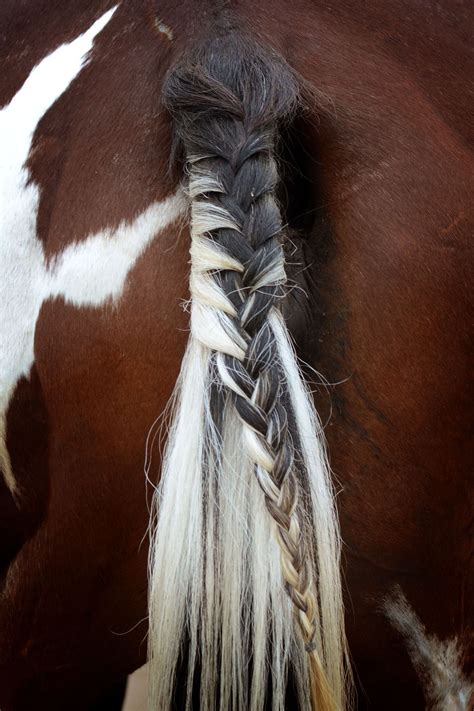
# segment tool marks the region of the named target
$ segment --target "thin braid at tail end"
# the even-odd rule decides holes
[[[236,34],[209,42],[170,73],[163,91],[187,165],[192,211],[191,279],[191,335],[176,394],[176,412],[167,447],[157,501],[158,520],[151,553],[150,618],[151,709],[170,709],[182,642],[187,639],[187,708],[191,708],[195,665],[199,664],[200,710],[263,711],[270,686],[272,711],[284,711],[288,673],[294,678],[301,708],[322,711],[345,709],[345,650],[339,571],[338,529],[324,453],[317,439],[319,425],[301,378],[280,310],[286,282],[281,219],[275,196],[278,177],[274,154],[279,122],[289,118],[296,107],[298,92],[294,77],[284,61]]]

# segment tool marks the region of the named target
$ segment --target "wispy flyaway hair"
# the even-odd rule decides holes
[[[156,499],[157,523],[151,552],[150,619],[150,709],[166,711],[171,707],[177,671],[186,641],[187,671],[186,709],[191,709],[193,686],[198,667],[201,711],[243,711],[284,710],[289,673],[294,681],[301,709],[345,709],[345,649],[339,565],[338,526],[318,419],[300,373],[280,309],[285,293],[286,278],[282,222],[275,194],[278,181],[276,146],[280,123],[289,119],[298,103],[298,84],[284,60],[235,33],[209,41],[170,72],[163,91],[185,162],[192,208],[191,237],[191,333],[175,396],[175,410]]]

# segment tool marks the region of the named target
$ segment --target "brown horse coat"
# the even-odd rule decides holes
[[[309,290],[309,315],[290,314],[301,357],[331,384],[316,389],[315,398],[326,427],[331,464],[341,491],[338,500],[343,534],[348,634],[362,709],[420,709],[423,705],[422,688],[403,643],[381,610],[384,599],[398,584],[428,632],[444,640],[458,636],[467,655],[472,617],[469,525],[472,515],[468,486],[470,413],[468,351],[472,155],[469,150],[468,5],[442,2],[423,7],[411,1],[329,3],[303,0],[252,3],[242,0],[232,9],[237,23],[280,52],[307,83],[313,97],[312,109],[293,126],[288,156],[301,170],[288,179],[288,215],[305,258],[304,286]],[[0,483],[0,704],[3,709],[86,708],[100,693],[145,661],[146,574],[148,510],[143,467],[146,434],[171,395],[187,337],[188,319],[182,303],[187,297],[188,237],[185,206],[162,202],[175,193],[179,178],[168,173],[171,129],[159,95],[163,77],[183,48],[204,35],[226,3],[186,0],[180,3],[123,0],[95,37],[90,58],[39,117],[27,155],[29,178],[39,189],[35,242],[43,250],[41,274],[52,274],[65,249],[83,244],[106,228],[113,233],[155,204],[168,214],[132,260],[128,252],[124,280],[95,299],[86,292],[116,269],[112,256],[85,267],[84,278],[74,293],[74,275],[65,274],[62,286],[45,291],[32,325],[34,362],[15,381],[5,409],[4,449],[18,489],[16,504],[6,483]],[[7,109],[37,64],[57,48],[84,33],[115,4],[109,1],[46,3],[36,0],[26,4],[2,3],[0,24],[7,29],[0,51],[0,105]],[[22,110],[3,134],[6,148],[17,140]],[[7,361],[19,332],[5,327]],[[17,244],[16,223],[5,232],[10,245]],[[23,288],[32,289],[36,266],[28,274]],[[0,284],[1,300],[13,298]]]

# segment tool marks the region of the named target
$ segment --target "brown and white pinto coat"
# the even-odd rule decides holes
[[[165,1],[141,0],[12,3],[0,3],[1,46],[0,115],[0,280],[0,459],[5,475],[0,487],[0,705],[2,709],[85,709],[145,660],[148,508],[143,467],[146,434],[169,400],[187,339],[187,285],[188,239],[185,202],[177,190],[179,179],[168,172],[172,128],[159,99],[163,77],[185,46],[204,34],[227,3],[208,0]],[[466,2],[422,4],[407,0],[332,3],[306,0],[240,1],[232,9],[236,22],[279,51],[313,90],[314,108],[294,125],[295,155],[302,173],[293,186],[298,209],[289,207],[290,222],[305,231],[301,239],[311,308],[307,319],[292,313],[300,356],[333,384],[314,395],[326,428],[332,467],[342,490],[338,498],[343,538],[348,632],[361,709],[418,709],[436,702],[421,686],[403,642],[381,609],[397,584],[429,633],[445,641],[457,636],[466,655],[464,674],[468,676],[473,593],[469,525],[472,518],[468,484],[470,400],[468,396],[469,252],[472,225],[468,74],[470,8]],[[452,708],[470,708],[457,698]]]

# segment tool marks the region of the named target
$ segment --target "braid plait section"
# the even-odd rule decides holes
[[[269,317],[284,296],[286,279],[281,216],[275,197],[278,175],[274,156],[276,129],[279,119],[290,113],[296,96],[293,83],[265,80],[265,67],[254,59],[239,72],[222,76],[224,71],[218,63],[203,70],[198,61],[187,73],[174,72],[165,92],[168,107],[174,115],[189,175],[189,193],[192,201],[191,290],[191,334],[212,352],[213,367],[222,396],[220,402],[223,409],[229,394],[243,426],[243,439],[275,529],[280,552],[284,586],[294,605],[305,648],[309,655],[309,672],[313,708],[332,709],[334,705],[316,645],[318,608],[311,572],[310,553],[306,548],[298,504],[299,486],[295,461],[295,448],[290,431],[284,397],[285,381]],[[222,414],[216,413],[216,423]]]
[[[245,121],[228,126],[235,134],[233,143],[237,148],[226,157],[213,158],[193,156],[190,167],[190,191],[193,199],[192,216],[192,333],[214,352],[215,364],[221,382],[232,394],[233,403],[241,419],[248,456],[254,463],[256,477],[265,497],[266,506],[274,522],[281,555],[282,574],[286,590],[295,606],[305,648],[314,660],[318,677],[317,696],[331,697],[316,647],[316,624],[317,606],[313,591],[308,554],[298,517],[298,484],[295,466],[295,453],[283,398],[284,386],[282,371],[268,317],[271,310],[277,308],[284,293],[285,275],[280,214],[274,196],[277,174],[272,152],[272,135],[254,131]],[[317,708],[332,708],[329,703]]]

